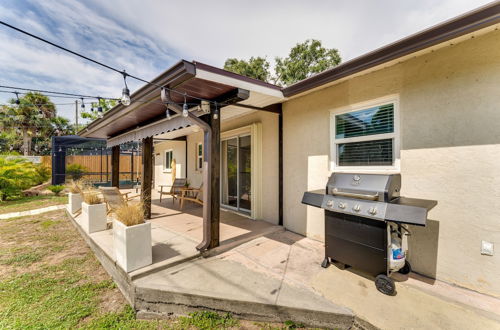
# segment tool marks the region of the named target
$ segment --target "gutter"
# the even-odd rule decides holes
[[[492,3],[417,33],[339,65],[333,68],[296,83],[283,89],[283,93],[285,97],[289,97],[329,83],[365,70],[401,57],[447,41],[481,29],[486,27],[500,23],[500,0]]]

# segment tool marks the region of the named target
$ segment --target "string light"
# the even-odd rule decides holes
[[[15,102],[18,106],[20,103],[19,94],[17,91],[13,93],[16,95],[16,99]]]
[[[81,98],[81,107],[84,111],[85,107],[84,98]]]
[[[16,31],[48,44],[52,46],[94,63],[103,67],[121,74],[124,77],[125,87],[123,90],[121,103],[125,106],[130,105],[130,93],[127,86],[126,81],[126,76],[134,79],[159,88],[163,88],[169,91],[179,94],[187,94],[176,90],[168,88],[127,73],[123,70],[121,71],[117,69],[98,61],[83,55],[64,47],[59,45],[40,37],[6,23],[7,22],[0,21],[0,24],[12,29]],[[205,101],[211,103],[215,103],[212,101],[197,97],[193,96],[189,97],[201,101]]]
[[[188,106],[186,102],[186,94],[184,94],[184,102],[183,107],[182,116],[186,118],[189,115]]]
[[[171,120],[171,117],[170,112],[167,105],[166,112],[166,118],[167,120]]]
[[[219,108],[218,110],[217,102],[215,102],[215,107],[214,114],[213,118],[216,120],[218,119],[219,115]]]
[[[126,106],[130,105],[131,101],[130,96],[130,92],[128,88],[126,80],[127,74],[125,70],[123,70],[122,75],[123,75],[124,83],[125,86],[122,91],[121,104],[125,106]]]

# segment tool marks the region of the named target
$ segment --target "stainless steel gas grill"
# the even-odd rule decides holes
[[[346,267],[351,266],[376,276],[375,283],[378,290],[389,295],[396,295],[394,282],[389,276],[396,271],[405,274],[411,272],[411,267],[406,258],[408,250],[407,245],[408,225],[426,226],[427,212],[436,205],[437,201],[400,197],[401,178],[399,174],[384,175],[374,174],[335,173],[330,176],[325,190],[306,192],[301,203],[325,209],[325,258],[321,266],[327,268],[332,261]]]

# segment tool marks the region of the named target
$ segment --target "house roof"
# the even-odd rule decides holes
[[[152,80],[150,84],[146,84],[131,95],[132,103],[126,107],[120,104],[114,107],[101,118],[91,123],[78,134],[85,137],[110,138],[131,130],[140,128],[165,118],[165,105],[161,102],[159,86],[164,86],[175,92],[170,92],[173,102],[183,103],[186,94],[186,103],[199,103],[198,98],[215,101],[225,101],[233,94],[243,92],[249,94],[239,98],[234,102],[250,108],[261,108],[279,102],[284,98],[280,87],[255,79],[243,76],[198,62],[182,60]],[[222,113],[223,118],[230,116],[231,112],[242,113],[230,105],[225,107]]]
[[[500,23],[500,1],[496,1],[489,4],[434,26],[412,35],[341,64],[335,67],[298,82],[283,89],[283,93],[285,97],[290,97],[310,90],[374,67],[422,50],[499,23]]]
[[[221,114],[223,119],[239,115],[252,108],[262,108],[284,101],[288,98],[320,88],[356,74],[376,69],[382,65],[388,65],[392,62],[445,43],[487,28],[491,28],[500,23],[500,0],[489,4],[380,48],[284,88],[195,61],[191,62],[182,60],[151,81],[154,85],[146,84],[131,95],[133,103],[127,107],[120,104],[109,111],[103,117],[89,124],[79,135],[86,137],[107,138],[117,136],[124,132],[148,125],[165,117],[165,107],[160,100],[160,91],[158,85],[165,86],[178,92],[170,94],[174,101],[180,103],[184,101],[184,94],[209,100],[216,100],[238,89],[248,91],[249,96],[237,102],[239,106],[232,105],[225,107]],[[188,97],[186,101],[190,103],[195,100]]]

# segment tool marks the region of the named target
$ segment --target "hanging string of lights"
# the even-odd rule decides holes
[[[187,94],[152,82],[128,73],[124,70],[120,70],[111,66],[76,52],[43,38],[9,24],[0,20],[0,24],[26,35],[64,51],[103,67],[121,74],[123,77],[125,86],[122,91],[122,96],[120,100],[122,105],[127,106],[131,104],[130,93],[127,85],[126,78],[128,77],[165,90],[184,96],[183,110],[182,115],[187,118],[188,114],[184,110],[187,106],[186,99],[187,97],[201,101],[208,102],[215,105],[215,109],[218,113],[218,107],[217,102]],[[167,118],[170,118],[168,107],[167,105]],[[214,118],[217,119],[219,115],[214,113]]]

